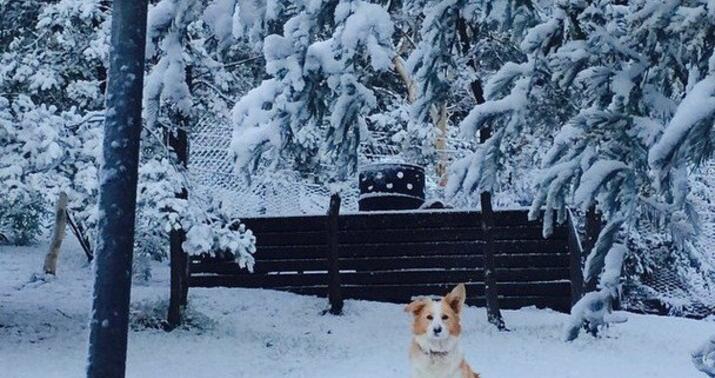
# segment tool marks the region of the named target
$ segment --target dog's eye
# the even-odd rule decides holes
[[[433,320],[433,316],[431,315],[427,315],[426,319],[427,318],[429,320]]]
[[[446,320],[450,317],[448,315],[442,315],[442,320]]]

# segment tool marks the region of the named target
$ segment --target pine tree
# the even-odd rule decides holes
[[[709,2],[706,7],[702,5],[679,9],[671,9],[670,18],[672,23],[678,22],[679,28],[670,28],[683,32],[672,44],[685,43],[686,39],[702,49],[689,49],[678,53],[686,55],[688,59],[679,65],[675,65],[675,55],[672,59],[674,74],[685,75],[684,91],[678,104],[672,103],[670,108],[672,115],[667,121],[665,129],[652,146],[648,155],[648,161],[656,181],[655,186],[671,206],[682,213],[687,211],[687,190],[683,190],[684,181],[680,172],[684,166],[694,168],[713,157],[715,138],[715,45],[712,40],[715,35],[715,4]],[[692,360],[697,369],[711,377],[715,377],[715,367],[712,362],[715,351],[715,338],[712,338],[692,353]],[[645,20],[653,23],[664,16],[655,12]]]
[[[226,68],[215,56],[232,40],[225,33],[226,25],[221,30],[216,8],[234,10],[229,3],[215,2],[206,9],[203,3],[185,0],[163,0],[149,8],[146,57],[154,63],[150,68],[144,88],[144,113],[147,120],[145,131],[148,147],[143,148],[139,204],[141,212],[138,222],[138,233],[146,241],[138,252],[153,257],[158,249],[164,252],[168,234],[172,250],[177,250],[180,243],[187,253],[217,252],[233,255],[240,266],[253,270],[254,239],[250,231],[240,227],[235,220],[229,221],[222,207],[211,197],[202,202],[189,198],[196,187],[188,171],[189,155],[188,140],[199,117],[207,122],[220,122],[223,111],[227,111],[225,90],[235,89],[240,83],[235,83]],[[213,33],[221,33],[217,44],[207,45]],[[205,24],[204,19],[216,21],[212,28]]]
[[[484,50],[508,51],[512,41],[505,34],[502,41],[489,36],[489,30],[514,24],[516,19],[512,17],[512,11],[530,7],[530,2],[508,3],[501,13],[494,10],[494,1],[460,1],[448,0],[423,3],[415,2],[407,5],[419,9],[424,8],[424,18],[419,33],[419,41],[407,62],[419,91],[411,110],[414,128],[436,128],[437,140],[443,140],[449,136],[447,106],[454,101],[455,87],[464,89],[479,108],[484,102],[483,79],[496,64],[494,55],[483,54]],[[478,156],[479,152],[456,163],[447,185],[447,192],[453,197],[460,189],[469,194],[476,193],[479,197],[484,219],[482,226],[488,236],[492,215],[492,193],[496,183],[496,176],[491,184],[478,187],[467,182],[465,163]],[[500,313],[494,275],[492,242],[488,241],[485,253],[485,278],[489,321],[501,329],[506,328]],[[493,141],[491,127],[481,128],[481,141],[486,144],[478,147],[478,151],[485,151]],[[463,134],[468,138],[476,138],[477,128],[465,132],[463,127]],[[463,123],[470,121],[460,113],[454,116]],[[520,35],[514,34],[511,38],[518,39]],[[520,20],[515,23],[521,24],[525,20]]]
[[[267,160],[272,169],[291,168],[304,173],[321,171],[321,163],[337,169],[325,175],[340,178],[357,169],[357,147],[366,131],[365,118],[376,105],[374,92],[365,85],[371,72],[389,70],[394,53],[391,40],[393,28],[389,15],[381,6],[363,1],[347,1],[327,1],[316,6],[301,2],[294,5],[297,9],[293,16],[284,24],[282,34],[271,34],[264,39],[263,47],[267,73],[270,77],[240,99],[234,109],[234,132],[232,146],[238,168],[254,170]]]
[[[608,261],[620,261],[612,256],[629,237],[624,232],[627,225],[643,230],[654,218],[665,224],[674,224],[677,219],[684,219],[674,207],[657,204],[654,187],[649,177],[647,152],[677,105],[677,94],[689,86],[686,72],[703,72],[703,58],[699,48],[683,51],[686,39],[707,50],[709,28],[692,27],[695,23],[704,21],[707,13],[705,7],[697,2],[661,6],[645,1],[630,2],[628,6],[613,4],[607,1],[590,2],[559,2],[545,21],[529,30],[519,47],[528,56],[525,63],[506,63],[489,81],[486,87],[488,102],[475,107],[462,123],[462,130],[471,136],[477,130],[499,122],[491,139],[476,154],[455,164],[459,187],[476,192],[478,188],[494,186],[504,146],[518,134],[532,133],[540,127],[561,127],[542,161],[543,167],[536,196],[532,204],[532,218],[544,213],[544,236],[551,234],[553,223],[565,221],[567,206],[574,205],[585,211],[595,204],[607,221],[586,261],[585,282],[597,282]],[[598,294],[590,295],[574,308],[574,320],[570,324],[585,324],[587,328],[604,323],[604,318],[588,318],[578,309],[589,308],[592,314],[607,315],[611,300],[618,295],[611,282],[601,279]],[[671,227],[672,240],[685,240],[689,235],[677,235],[684,227]],[[609,274],[622,271],[618,264],[609,266]],[[686,200],[682,192],[677,198],[680,204]],[[683,173],[673,174],[681,184]]]

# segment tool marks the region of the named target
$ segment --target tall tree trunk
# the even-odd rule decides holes
[[[492,232],[494,225],[494,215],[492,207],[491,194],[488,190],[480,193],[480,201],[482,212],[482,226],[485,236],[484,263],[485,293],[488,321],[493,324],[500,330],[507,330],[506,326],[501,313],[498,298],[498,292],[495,268],[495,253],[494,238]],[[471,37],[469,36],[467,24],[464,19],[460,18],[457,23],[457,31],[460,38],[460,45],[462,53],[466,56],[470,52],[471,44]],[[485,102],[483,85],[480,79],[476,79],[470,83],[470,89],[477,105]],[[485,143],[491,136],[491,129],[487,127],[480,130],[480,142]],[[478,64],[477,59],[473,58],[468,61],[477,74],[478,68]]]
[[[103,152],[103,164],[101,168],[100,180],[98,241],[95,254],[95,280],[89,339],[87,377],[94,378],[124,377],[127,346],[128,318],[131,285],[140,133],[142,125],[141,115],[146,33],[147,0],[114,0],[112,7],[112,21]]]
[[[493,232],[494,224],[494,215],[492,207],[491,194],[488,190],[479,194],[482,214],[482,227],[485,237],[484,260],[484,270],[485,292],[487,314],[488,322],[496,326],[498,330],[505,330],[507,329],[500,310],[496,275],[495,256],[495,248]],[[491,135],[491,130],[487,128],[481,130],[480,140],[483,144]],[[481,98],[483,103],[483,96]]]
[[[170,232],[170,250],[171,280],[169,309],[167,319],[170,330],[181,324],[182,320],[182,309],[186,304],[186,296],[188,288],[186,280],[187,275],[188,261],[187,255],[183,250],[182,245],[186,238],[186,231],[182,229],[172,229]],[[190,121],[189,117],[182,115],[178,115],[178,127],[175,134],[171,130],[167,130],[166,137],[168,146],[176,153],[177,163],[184,169],[188,167],[189,153],[189,140],[187,131],[190,125]],[[192,72],[190,66],[186,68],[186,81],[189,85],[189,89],[193,92],[192,77]],[[182,190],[175,194],[176,198],[183,199],[188,199],[188,192],[187,188],[182,188]]]
[[[435,148],[438,152],[438,161],[435,168],[437,176],[440,177],[439,186],[446,186],[448,177],[447,176],[448,156],[444,151],[447,144],[447,131],[449,116],[447,109],[447,103],[445,102],[438,107],[436,106],[432,107],[431,112],[432,121],[439,133],[435,141]],[[407,101],[411,104],[415,102],[418,96],[418,87],[416,82],[412,79],[404,61],[401,57],[399,53],[405,46],[403,38],[398,45],[398,52],[393,59],[394,67],[405,85],[407,92]]]
[[[393,57],[393,62],[395,69],[404,83],[407,90],[407,97],[408,103],[412,104],[416,99],[418,94],[417,91],[418,90],[416,82],[412,79],[404,61],[399,54],[396,54],[394,58]]]
[[[65,236],[67,221],[67,213],[68,197],[65,192],[60,192],[55,209],[55,220],[53,229],[52,238],[49,249],[44,262],[43,271],[48,274],[56,275],[57,266],[61,245]]]
[[[602,221],[600,215],[597,211],[595,205],[592,205],[587,209],[585,223],[585,239],[583,242],[583,252],[584,256],[588,256],[594,247],[602,228]],[[597,278],[592,279],[584,282],[584,293],[595,291],[597,287]]]
[[[435,148],[438,154],[438,161],[436,167],[435,166],[437,176],[440,178],[438,184],[443,187],[447,186],[448,178],[447,172],[448,164],[448,157],[445,151],[447,146],[448,130],[448,124],[449,116],[446,102],[440,105],[438,110],[436,107],[433,112],[433,120],[439,134],[436,139],[435,144]]]

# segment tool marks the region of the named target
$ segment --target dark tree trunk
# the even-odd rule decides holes
[[[485,277],[485,293],[488,321],[500,330],[506,330],[506,326],[500,311],[496,274],[495,270],[494,239],[491,231],[494,225],[494,216],[493,212],[490,192],[485,191],[480,194],[480,202],[482,210],[482,228],[485,234],[484,265]],[[461,52],[465,55],[469,54],[471,46],[471,39],[468,32],[468,28],[464,19],[460,18],[457,23],[457,32],[459,36]],[[476,79],[470,83],[470,89],[477,105],[485,102],[483,86],[480,79]],[[480,130],[480,142],[484,144],[491,136],[491,129],[488,127]],[[477,59],[473,58],[468,61],[476,73],[478,69]]]
[[[188,256],[183,249],[182,245],[186,238],[186,231],[182,229],[172,229],[170,232],[170,252],[171,278],[170,299],[168,317],[169,328],[172,329],[181,324],[182,320],[182,308],[187,304],[188,280]],[[175,133],[171,130],[167,130],[166,137],[168,146],[176,153],[177,163],[183,169],[188,168],[189,152],[189,147],[188,130],[190,121],[189,117],[179,114],[177,122],[179,126]],[[180,199],[188,199],[188,192],[187,188],[182,188],[182,192],[176,193],[176,197]],[[192,75],[190,67],[186,68],[186,80],[191,90]]]
[[[104,64],[100,63],[95,67],[97,78],[99,81],[99,90],[102,95],[106,95],[107,81],[107,70]],[[111,8],[111,0],[101,0],[99,4],[100,8]],[[91,24],[95,30],[101,26],[101,19],[94,19]]]
[[[170,232],[170,252],[171,278],[170,299],[168,317],[169,328],[172,329],[181,324],[182,318],[182,309],[186,304],[186,295],[188,286],[188,257],[182,247],[182,245],[186,238],[186,231],[182,229],[172,229]],[[168,143],[172,150],[176,152],[178,162],[183,168],[187,167],[189,150],[188,143],[188,136],[185,129],[180,128],[174,136],[169,130],[168,135]],[[188,192],[186,188],[182,188],[182,192],[176,193],[176,197],[180,199],[188,199]]]
[[[602,223],[600,215],[597,211],[595,205],[591,205],[586,212],[585,227],[585,238],[583,242],[583,254],[582,259],[590,254],[595,245],[602,228]],[[595,291],[597,287],[597,279],[594,278],[584,283],[584,293]]]
[[[131,285],[139,143],[142,122],[141,118],[147,8],[147,0],[114,0],[113,5],[105,127],[99,201],[100,214],[98,232],[99,239],[95,254],[95,282],[90,327],[87,376],[93,378],[124,377],[127,346],[128,318]]]
[[[506,326],[501,313],[499,304],[497,282],[495,268],[495,251],[494,238],[492,232],[494,225],[494,216],[491,199],[491,192],[485,191],[480,194],[480,201],[482,213],[482,227],[485,236],[484,257],[484,269],[485,291],[486,306],[488,321],[500,330],[506,330]],[[491,131],[488,129],[482,129],[480,137],[482,144],[490,137]]]

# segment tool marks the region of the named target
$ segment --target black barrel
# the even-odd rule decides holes
[[[425,181],[424,168],[416,165],[400,163],[378,163],[361,167],[359,175],[359,186],[360,190],[359,211],[396,210],[418,209],[424,202],[425,194]]]

